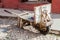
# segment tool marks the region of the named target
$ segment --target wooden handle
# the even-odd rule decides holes
[[[12,14],[12,13],[6,10],[3,10],[6,12],[10,14]]]

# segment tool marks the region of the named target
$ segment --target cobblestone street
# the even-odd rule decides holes
[[[37,34],[27,30],[21,29],[14,25],[18,24],[17,23],[17,22],[14,18],[8,19],[10,18],[6,19],[1,19],[0,17],[0,40],[60,40],[60,36],[53,34],[41,35],[43,34],[37,33]]]

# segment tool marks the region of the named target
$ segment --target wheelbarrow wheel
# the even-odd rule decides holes
[[[49,31],[49,27],[46,27],[46,31],[42,30],[40,30],[40,33],[44,35],[46,35]]]

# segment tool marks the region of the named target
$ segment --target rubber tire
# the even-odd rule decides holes
[[[40,33],[44,35],[48,34],[49,30],[49,27],[46,27],[47,30],[46,31],[40,30]]]

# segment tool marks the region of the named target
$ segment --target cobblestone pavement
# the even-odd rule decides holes
[[[12,18],[10,19],[11,18],[7,19],[1,19],[0,17],[0,40],[60,40],[60,36],[53,34],[41,35],[43,34],[37,33],[37,34],[27,30],[21,29],[14,25],[18,22]]]

